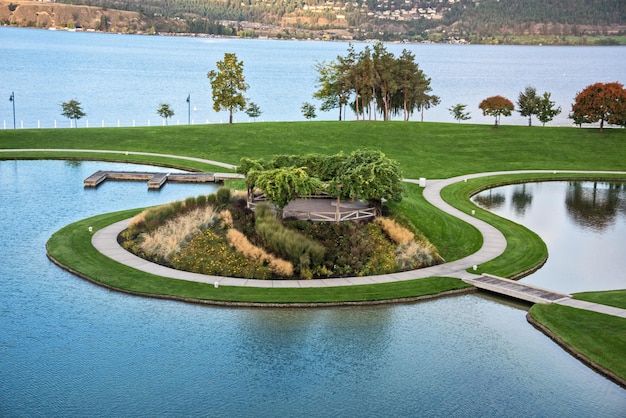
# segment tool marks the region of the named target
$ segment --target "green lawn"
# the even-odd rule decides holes
[[[306,122],[246,123],[230,125],[203,125],[162,127],[11,130],[0,130],[0,148],[40,148],[114,150],[165,153],[209,159],[237,165],[241,157],[268,158],[276,154],[291,154],[314,153],[334,154],[341,151],[348,153],[359,148],[380,149],[389,157],[398,161],[406,178],[443,178],[477,172],[528,169],[626,170],[626,129],[608,129],[601,133],[595,129],[512,126],[502,125],[498,130],[489,125],[403,122],[353,122],[311,121]],[[176,160],[175,165],[182,168],[217,170],[213,167],[204,167],[199,163]],[[114,159],[144,162],[156,159],[118,154]],[[58,153],[49,157],[67,157],[68,153]],[[167,164],[167,160],[158,157],[157,162]],[[81,157],[95,158],[87,155],[76,155]]]

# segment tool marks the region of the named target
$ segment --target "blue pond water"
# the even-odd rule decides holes
[[[83,189],[82,180],[98,169],[124,169],[123,164],[14,161],[0,161],[0,228],[3,246],[0,267],[0,416],[334,416],[623,416],[626,409],[626,392],[579,363],[525,321],[525,306],[473,294],[423,303],[370,307],[315,309],[230,309],[127,296],[90,284],[56,267],[45,257],[45,244],[52,233],[73,221],[104,212],[156,204],[208,192],[207,186],[167,184],[161,192],[148,192],[144,183],[106,183],[96,190]]]

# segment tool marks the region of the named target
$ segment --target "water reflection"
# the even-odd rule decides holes
[[[567,293],[586,291],[621,289],[626,288],[626,279],[623,273],[626,267],[626,182],[593,182],[589,181],[563,182],[539,182],[505,186],[484,191],[473,197],[474,202],[498,215],[523,225],[540,235],[548,247],[549,257],[546,264],[538,271],[523,279],[524,282]]]
[[[626,187],[624,183],[589,182],[585,183],[581,182],[569,182],[565,202],[568,214],[575,223],[581,227],[600,233],[610,226],[615,224],[617,214],[620,209],[624,212],[624,208],[626,208]]]
[[[505,196],[501,193],[493,190],[497,189],[490,189],[475,196],[474,196],[473,200],[480,205],[480,206],[489,210],[493,210],[499,208],[504,204],[506,200]]]
[[[512,204],[515,211],[518,215],[523,215],[531,204],[533,199],[532,193],[527,191],[527,184],[523,182],[523,184],[515,186],[512,196]]]

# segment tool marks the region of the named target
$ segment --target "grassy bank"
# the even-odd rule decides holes
[[[608,376],[613,372],[619,379],[612,379],[621,382],[626,382],[626,335],[626,319],[555,304],[543,305],[536,304],[531,307],[529,315],[549,330],[548,334],[555,334],[557,342],[565,346],[571,353],[594,366],[599,366],[600,371],[608,371]]]
[[[324,153],[329,155],[342,151],[347,153],[360,148],[378,149],[399,162],[404,176],[408,178],[444,178],[476,172],[528,169],[622,170],[626,168],[626,129],[609,129],[602,133],[594,129],[511,126],[504,125],[497,129],[487,125],[402,122],[310,122],[245,123],[230,125],[200,125],[160,127],[0,130],[0,148],[8,149],[21,148],[90,149],[163,153],[207,159],[236,164],[241,157],[268,158],[276,154]],[[167,159],[118,154],[116,160],[144,162],[153,160],[168,165]],[[215,169],[195,162],[179,160],[173,163],[178,167],[211,171]],[[67,157],[69,153],[50,153],[49,157]],[[1,153],[0,159],[19,155]],[[88,155],[72,154],[77,157],[94,158]],[[108,155],[99,155],[97,159],[107,159]]]

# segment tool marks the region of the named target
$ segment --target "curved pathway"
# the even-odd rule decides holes
[[[444,276],[468,279],[479,276],[467,272],[468,269],[497,257],[503,253],[507,244],[503,234],[493,226],[453,207],[444,201],[441,196],[441,191],[444,187],[458,182],[481,177],[511,174],[556,173],[607,174],[626,174],[625,171],[534,170],[519,170],[481,173],[459,176],[442,180],[427,180],[423,194],[424,198],[435,207],[470,224],[478,229],[483,237],[483,245],[477,252],[459,260],[423,269],[376,276],[307,280],[258,280],[206,275],[181,271],[165,267],[140,258],[123,249],[117,242],[117,235],[127,227],[129,219],[112,224],[96,232],[92,238],[92,243],[96,249],[106,256],[130,267],[152,274],[175,279],[209,283],[220,285],[283,288],[302,288],[339,286],[384,283],[438,276]],[[0,152],[72,152],[154,156],[193,161],[233,169],[235,165],[205,159],[156,153],[104,150],[55,149],[1,149]],[[626,319],[626,310],[568,298],[555,302],[555,303],[622,317]],[[418,180],[404,179],[409,182],[418,184]]]

